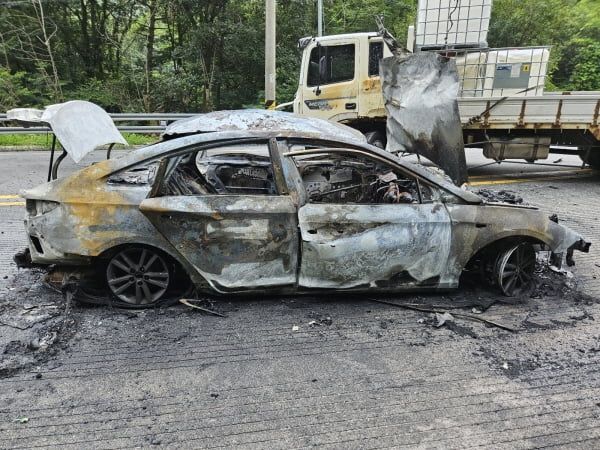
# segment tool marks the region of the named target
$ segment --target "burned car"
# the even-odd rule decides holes
[[[505,295],[516,295],[531,284],[538,250],[546,249],[571,259],[573,250],[587,251],[589,246],[579,234],[551,220],[536,208],[486,203],[479,196],[453,185],[423,167],[409,163],[367,143],[362,135],[342,125],[281,112],[234,111],[205,114],[170,125],[159,143],[129,153],[117,159],[102,161],[68,176],[26,191],[26,226],[33,263],[87,266],[100,275],[112,299],[124,305],[145,306],[163,303],[188,280],[200,293],[274,293],[291,294],[338,291],[353,292],[390,292],[457,288],[462,271],[477,265]]]

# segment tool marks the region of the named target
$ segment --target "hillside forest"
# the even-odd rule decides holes
[[[0,111],[23,106],[40,106],[72,99],[82,99],[95,102],[112,112],[197,112],[262,105],[264,92],[264,0],[0,0]],[[550,70],[546,85],[546,90],[600,90],[600,0],[495,0],[488,40],[490,47],[506,47],[552,45]],[[407,26],[414,23],[417,0],[324,0],[324,31],[328,34],[376,30],[374,15],[383,14],[386,25],[400,41],[406,40]],[[277,5],[277,102],[291,101],[296,89],[301,54],[297,47],[298,38],[316,34],[316,0],[278,0]]]

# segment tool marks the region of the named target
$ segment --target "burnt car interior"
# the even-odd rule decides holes
[[[292,146],[292,151],[319,150],[316,154],[295,155],[291,157],[300,174],[308,203],[353,204],[395,204],[427,203],[437,200],[434,190],[427,184],[383,162],[361,155],[356,155],[339,148],[303,146]],[[266,143],[257,144],[251,143],[226,146],[190,152],[170,159],[164,181],[156,196],[187,196],[213,194],[278,195],[272,164]],[[112,184],[151,185],[157,173],[159,162],[153,161],[112,175],[107,181]]]
[[[335,152],[326,152],[316,155],[293,157],[300,174],[310,203],[346,203],[369,204],[394,203],[419,203],[420,196],[425,192],[424,201],[432,201],[431,189],[422,189],[416,179],[405,175],[387,165],[371,159]]]
[[[202,150],[175,157],[174,167],[167,180],[160,195],[242,194],[247,195],[276,195],[277,191],[271,163],[266,145],[251,145],[249,146],[234,146],[224,147],[214,150]]]
[[[158,161],[154,161],[145,164],[132,167],[127,170],[118,172],[110,176],[107,181],[109,184],[122,185],[136,185],[143,186],[152,184],[158,168]]]

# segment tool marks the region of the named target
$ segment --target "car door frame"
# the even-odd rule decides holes
[[[452,225],[449,213],[442,201],[424,202],[421,184],[425,183],[435,189],[442,189],[390,160],[361,149],[344,147],[315,148],[315,149],[287,151],[282,156],[290,160],[297,156],[326,153],[354,154],[373,159],[385,164],[406,176],[416,180],[419,204],[341,204],[300,202],[298,210],[298,219],[301,259],[299,266],[299,274],[298,285],[300,290],[327,289],[348,289],[367,290],[373,288],[392,291],[419,288],[441,288],[454,287],[457,283],[450,271],[444,270],[451,257]],[[423,226],[424,233],[420,243],[427,246],[427,233],[439,233],[438,248],[444,258],[437,266],[439,273],[429,276],[426,265],[439,256],[432,256],[436,246],[430,246],[421,259],[422,263],[420,268],[418,263],[411,266],[411,275],[419,274],[417,282],[407,283],[374,279],[334,282],[333,278],[317,280],[313,276],[326,270],[327,265],[321,263],[339,251],[340,245],[344,245],[351,250],[351,245],[359,245],[360,239],[349,240],[339,239],[328,241],[324,239],[319,240],[319,230],[309,230],[305,221],[318,216],[327,217],[328,214],[342,220],[352,214],[362,216],[362,220],[368,220],[368,215],[372,214],[375,220],[384,220],[381,214],[389,213],[399,223],[403,223],[402,214],[393,215],[384,210],[395,207],[398,214],[403,205],[406,211],[411,210],[410,216],[417,221],[423,218],[432,218],[440,222],[438,228]],[[346,265],[351,266],[355,262],[349,259]],[[335,261],[328,260],[328,264],[333,265]],[[364,235],[374,234],[366,230]],[[309,265],[314,266],[307,271]],[[435,283],[429,280],[435,278]]]
[[[199,275],[215,290],[219,292],[294,290],[297,284],[298,245],[297,206],[290,195],[282,172],[277,140],[273,138],[257,137],[211,142],[169,153],[161,161],[148,197],[140,205],[141,211],[184,260],[187,266],[195,269],[194,275]],[[224,194],[179,195],[158,196],[171,173],[167,168],[172,158],[200,151],[224,146],[263,143],[267,145],[278,195]],[[251,248],[256,250],[241,263],[232,262],[236,254],[241,254],[244,249],[245,241],[261,241],[264,245],[246,245],[246,249]],[[183,231],[196,238],[177,242],[175,236],[180,236]],[[210,244],[209,234],[219,237],[219,244],[215,247]],[[251,276],[248,271],[255,267],[256,281],[249,284]],[[191,225],[184,230],[185,216],[190,223],[195,224],[198,231]],[[209,256],[207,262],[203,262],[201,256]],[[233,221],[242,222],[242,229],[238,226]],[[198,252],[199,256],[194,256],[194,251]]]

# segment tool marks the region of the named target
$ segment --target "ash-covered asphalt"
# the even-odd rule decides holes
[[[181,305],[155,310],[135,311],[68,303],[61,294],[43,284],[44,271],[7,269],[0,302],[0,448],[105,448],[158,447],[210,448],[217,447],[272,448],[306,447],[355,448],[395,447],[460,448],[475,446],[490,448],[598,448],[600,441],[600,339],[597,264],[600,244],[588,255],[577,254],[574,275],[558,274],[540,265],[536,290],[528,297],[509,303],[492,291],[467,282],[460,291],[414,296],[225,297],[212,300],[214,309],[227,317],[210,316]],[[597,244],[598,238],[600,179],[591,178],[500,186],[516,192],[529,204],[539,204]],[[400,308],[373,300],[401,303],[418,308],[445,308],[455,315],[440,326],[437,315]],[[512,332],[457,316],[461,314],[483,318],[516,330]],[[20,242],[16,234],[9,237],[15,246]],[[9,219],[16,213],[0,209]]]

